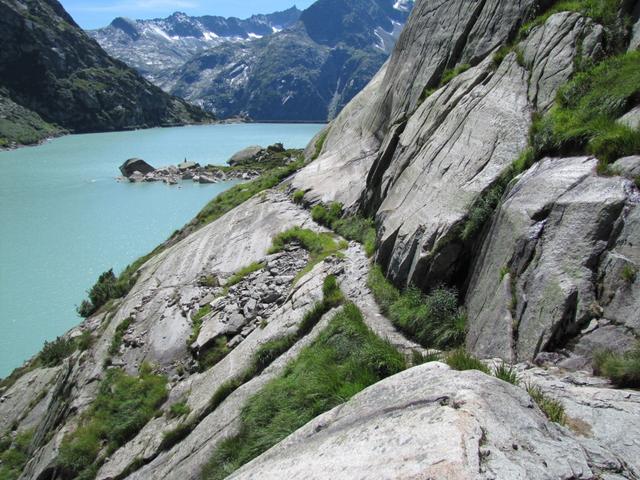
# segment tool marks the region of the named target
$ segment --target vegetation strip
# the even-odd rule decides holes
[[[63,478],[76,478],[89,479],[94,478],[105,459],[132,438],[156,415],[157,409],[167,398],[167,378],[154,374],[149,364],[143,364],[137,377],[131,376],[119,369],[108,370],[97,395],[90,408],[80,417],[78,429],[64,437],[57,461]]]
[[[323,299],[315,304],[303,317],[295,334],[272,340],[260,346],[253,356],[250,366],[237,377],[224,382],[216,391],[211,398],[207,407],[202,414],[180,425],[171,431],[165,432],[159,450],[163,451],[168,450],[188,436],[199,423],[212,412],[237,389],[261,373],[274,361],[281,355],[290,349],[297,341],[305,336],[310,332],[326,313],[342,304],[344,299],[335,276],[328,274],[323,283]]]
[[[609,378],[615,386],[623,388],[640,388],[640,343],[631,350],[623,354],[619,354],[609,351],[599,352],[595,355],[594,362],[594,373]]]
[[[376,245],[376,232],[375,225],[372,219],[365,218],[359,215],[343,216],[343,205],[338,202],[334,202],[326,206],[320,204],[314,206],[311,210],[312,219],[316,222],[332,230],[345,239],[355,241],[363,245],[366,254],[370,257],[375,253]],[[299,191],[293,193],[293,200],[297,203],[303,203],[304,192]]]
[[[402,371],[406,366],[403,358],[389,343],[382,340],[367,328],[363,321],[362,315],[355,305],[349,304],[333,318],[317,340],[303,350],[298,358],[290,363],[282,376],[270,382],[248,402],[241,414],[242,427],[239,434],[221,442],[203,473],[203,478],[209,480],[225,478],[238,468],[267,450],[301,426],[326,411],[349,400],[356,393],[386,377]]]
[[[390,318],[394,325],[426,348],[446,349],[461,345],[465,340],[467,318],[465,312],[458,305],[457,291],[451,288],[441,287],[434,289],[430,294],[425,296],[419,289],[412,287],[401,293],[385,277],[380,266],[374,265],[369,272],[368,285],[371,290],[376,301],[384,314]]]
[[[18,434],[13,440],[6,438],[0,438],[0,480],[17,480],[20,476],[25,466],[29,459],[29,449],[33,435],[33,430],[28,430]]]

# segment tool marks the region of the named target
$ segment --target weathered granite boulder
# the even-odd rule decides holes
[[[131,177],[136,171],[143,175],[150,173],[155,171],[155,168],[150,165],[145,161],[141,159],[137,158],[131,158],[124,162],[119,168],[123,176],[127,177]]]
[[[190,161],[186,161],[186,160],[181,163],[177,165],[177,167],[180,172],[184,172],[188,170],[192,170],[200,168],[200,164],[196,162]]]
[[[635,24],[632,30],[632,36],[629,47],[629,51],[640,49],[640,18]],[[638,8],[635,9],[638,10]]]
[[[633,129],[640,129],[640,104],[628,112],[619,119],[619,122]]]
[[[481,357],[499,357],[509,360],[533,360],[539,352],[562,348],[594,320],[601,317],[623,323],[633,331],[640,332],[637,312],[640,307],[636,286],[623,282],[621,271],[626,264],[636,265],[640,259],[632,237],[638,233],[638,194],[630,181],[619,177],[599,177],[596,172],[597,159],[589,157],[543,159],[527,171],[506,195],[494,219],[473,269],[466,300],[469,317],[468,348]],[[626,335],[634,338],[630,330]]]
[[[625,157],[618,160],[612,165],[612,170],[616,173],[624,176],[628,178],[634,178],[640,176],[640,154],[635,156]]]
[[[318,417],[233,474],[230,479],[275,479],[286,478],[331,479],[375,478],[384,479],[471,479],[634,478],[637,472],[638,444],[632,440],[640,425],[637,415],[640,405],[640,395],[628,400],[621,392],[608,392],[607,388],[585,388],[567,385],[573,395],[569,411],[584,429],[590,428],[590,438],[581,438],[569,429],[549,422],[525,390],[476,371],[457,372],[440,363],[430,363],[403,372],[369,387],[346,403]],[[604,419],[597,419],[601,406],[607,405],[610,427]],[[594,401],[589,399],[609,396],[607,401]],[[632,460],[628,463],[620,461],[619,456]]]
[[[544,24],[534,29],[519,47],[526,65],[531,71],[531,76],[529,80],[529,100],[536,110],[544,112],[550,108],[555,99],[557,90],[571,78],[575,70],[576,59],[580,56],[597,60],[605,54],[602,47],[604,32],[603,27],[575,12],[561,12],[551,16]]]
[[[244,164],[253,160],[259,154],[264,150],[262,146],[250,146],[236,153],[227,161],[230,166],[235,166]]]
[[[528,72],[516,62],[516,55],[512,53],[506,57],[498,69],[494,70],[491,58],[455,78],[444,88],[431,95],[418,109],[408,122],[378,187],[382,201],[377,214],[380,244],[378,259],[387,270],[389,276],[399,284],[415,283],[425,288],[450,279],[459,267],[461,247],[452,236],[454,229],[465,220],[470,206],[495,183],[498,178],[512,163],[526,146],[531,113],[527,98]]]

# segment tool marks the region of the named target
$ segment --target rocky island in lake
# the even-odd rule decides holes
[[[127,180],[132,183],[151,182],[163,182],[169,185],[176,185],[182,180],[203,184],[212,184],[234,180],[248,181],[256,178],[262,174],[276,168],[286,166],[296,162],[301,150],[287,150],[280,142],[266,148],[255,146],[246,148],[233,155],[228,161],[229,166],[222,166],[208,165],[203,167],[199,163],[185,160],[177,165],[172,165],[156,169],[144,160],[139,158],[130,158],[120,166],[121,177],[117,180]]]

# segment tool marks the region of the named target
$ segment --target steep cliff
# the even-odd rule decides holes
[[[307,165],[272,189],[290,170],[250,185],[253,197],[237,206],[242,186],[208,205],[188,229],[125,272],[117,282],[130,287],[124,296],[107,301],[99,311],[0,384],[0,437],[13,477],[25,479],[274,478],[640,478],[640,394],[615,387],[638,387],[639,217],[640,131],[635,123],[640,91],[640,54],[631,48],[633,4],[608,2],[551,6],[533,1],[419,1],[392,57],[373,80],[307,148]]]
[[[10,101],[40,117],[46,122],[74,132],[102,131],[211,121],[211,116],[179,99],[168,95],[142,78],[134,71],[122,63],[111,58],[80,29],[57,1],[33,0],[23,2],[5,0],[0,3],[0,37],[3,47],[0,52],[0,86]],[[23,141],[28,135],[21,135],[23,123],[31,123],[24,114],[18,118],[10,116],[3,117],[2,135],[6,142]],[[42,136],[47,136],[50,132],[44,128]]]

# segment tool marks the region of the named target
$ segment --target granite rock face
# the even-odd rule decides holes
[[[331,129],[319,161],[301,173],[298,187],[310,191],[311,198],[327,201],[334,198],[349,207],[355,207],[357,193],[368,196],[377,189],[377,182],[388,164],[407,120],[419,106],[425,89],[436,87],[444,70],[466,63],[478,63],[489,55],[496,48],[509,40],[536,3],[532,0],[520,0],[515,2],[475,1],[470,4],[463,0],[456,1],[424,0],[417,3],[389,61],[362,93],[357,96],[331,124]],[[331,164],[337,164],[337,170],[331,175]],[[337,188],[336,184],[349,189],[347,193]]]
[[[604,479],[640,478],[640,397],[633,391],[617,390],[588,372],[594,352],[607,349],[622,353],[635,345],[640,334],[640,224],[639,157],[624,157],[611,165],[612,176],[598,175],[596,157],[544,158],[514,177],[511,167],[527,144],[532,114],[544,112],[583,56],[598,60],[604,44],[602,27],[573,12],[552,15],[525,40],[496,55],[498,47],[512,41],[537,1],[423,0],[417,6],[392,58],[360,95],[306,148],[305,157],[315,160],[275,189],[260,193],[205,227],[188,229],[138,269],[137,281],[129,293],[67,335],[69,339],[89,330],[96,341],[85,351],[75,352],[54,369],[35,368],[0,393],[0,437],[34,428],[31,455],[20,480],[60,480],[56,459],[63,440],[90,407],[109,365],[135,376],[146,361],[168,377],[168,396],[158,415],[100,464],[97,479],[197,479],[219,444],[240,431],[242,411],[252,395],[287,369],[287,364],[321,332],[335,311],[326,313],[306,336],[298,336],[306,315],[322,299],[324,278],[334,275],[346,300],[360,308],[366,325],[415,364],[427,350],[408,339],[382,314],[366,282],[372,264],[359,244],[342,242],[341,251],[304,270],[310,255],[295,243],[279,253],[269,252],[274,236],[295,226],[326,233],[305,207],[295,204],[285,191],[304,190],[307,203],[340,201],[348,211],[375,215],[378,231],[377,260],[399,287],[413,283],[426,291],[442,282],[458,285],[468,316],[467,348],[493,367],[503,361],[515,364],[520,388],[478,371],[457,372],[440,363],[427,363],[375,384],[333,410],[324,413],[236,472],[232,478],[303,478]],[[566,427],[550,422],[524,388],[530,383],[566,407]],[[502,196],[472,237],[461,235],[474,207],[495,190]],[[289,348],[263,371],[254,368],[254,356],[266,343],[284,340]],[[120,348],[111,352],[116,329],[126,321]],[[166,412],[180,402],[189,412],[177,418]],[[218,346],[224,354],[207,364],[206,353]],[[458,65],[458,74],[441,82],[444,72]],[[30,388],[38,393],[38,403],[29,399]],[[252,263],[251,274],[238,273]]]
[[[554,102],[557,90],[569,80],[575,71],[576,59],[583,57],[597,60],[605,54],[602,47],[604,32],[603,27],[577,13],[571,12],[561,12],[551,16],[545,24],[535,28],[523,42],[520,47],[525,64],[530,69],[531,75],[529,79],[529,100],[538,112],[546,112]]]
[[[473,270],[466,300],[469,316],[468,348],[481,357],[501,357],[507,360],[533,360],[538,353],[563,347],[593,321],[603,318],[629,328],[629,341],[637,332],[637,287],[623,280],[621,272],[625,265],[638,267],[637,249],[630,238],[637,232],[638,192],[629,180],[619,177],[608,178],[596,176],[596,158],[545,158],[524,174],[506,195],[495,217]]]
[[[636,458],[638,447],[635,442],[624,442],[615,431],[616,425],[631,436],[640,425],[637,419],[640,397],[609,390],[602,385],[585,387],[567,384],[546,377],[543,388],[557,395],[552,383],[563,389],[562,396],[575,423],[590,431],[588,438],[549,422],[524,390],[476,371],[457,372],[440,363],[430,363],[398,374],[366,389],[346,403],[320,416],[232,475],[233,479],[259,478],[264,479],[293,478],[329,479],[372,478],[398,479],[421,478],[477,479],[622,478],[635,478],[638,462],[624,463],[618,458]],[[614,417],[608,427],[606,418],[597,418],[602,407]],[[629,429],[622,426],[625,421],[630,421]]]

